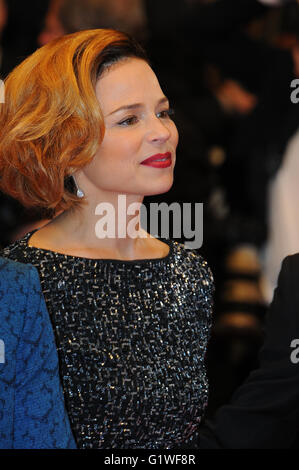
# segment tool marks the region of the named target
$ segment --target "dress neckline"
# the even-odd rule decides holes
[[[169,250],[167,254],[163,257],[128,260],[115,259],[105,258],[91,258],[80,256],[71,255],[59,252],[53,250],[36,247],[29,244],[31,238],[34,233],[38,231],[38,229],[36,229],[27,233],[23,239],[27,248],[31,250],[35,250],[44,253],[46,253],[64,258],[65,259],[81,260],[85,260],[91,262],[109,263],[120,264],[126,264],[130,265],[135,264],[141,264],[159,262],[166,262],[172,257],[173,253],[173,246],[174,242],[169,239],[162,239],[158,237],[156,238],[169,246]]]

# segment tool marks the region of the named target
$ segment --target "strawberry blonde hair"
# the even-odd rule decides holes
[[[0,189],[18,200],[26,207],[37,207],[46,209],[51,215],[78,205],[82,203],[68,183],[72,174],[82,168],[92,160],[104,136],[104,120],[95,93],[95,83],[105,70],[122,59],[134,57],[149,61],[142,47],[126,34],[115,30],[105,29],[83,31],[58,38],[39,49],[14,69],[5,81],[5,103],[0,104]]]

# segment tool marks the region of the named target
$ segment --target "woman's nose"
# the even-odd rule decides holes
[[[153,141],[166,141],[170,138],[171,134],[169,127],[158,118],[154,118],[151,122],[150,126],[149,138]]]

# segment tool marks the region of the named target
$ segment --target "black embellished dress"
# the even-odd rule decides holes
[[[65,401],[72,429],[78,448],[158,449],[193,448],[198,445],[198,427],[207,405],[208,389],[205,362],[205,356],[211,323],[213,284],[212,274],[203,258],[195,252],[174,241],[162,240],[169,245],[169,254],[162,258],[127,261],[102,259],[98,260],[72,256],[28,246],[32,232],[2,251],[2,256],[25,263],[30,263],[38,269],[43,292],[55,334]]]

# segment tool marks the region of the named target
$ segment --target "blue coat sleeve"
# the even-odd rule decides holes
[[[6,311],[0,310],[0,314],[4,320],[2,324],[2,340],[5,346],[5,363],[2,367],[2,383],[6,390],[6,403],[2,410],[2,422],[0,417],[0,448],[33,449],[45,449],[76,448],[64,404],[63,394],[59,377],[58,359],[52,327],[42,294],[37,271],[32,267],[19,267],[7,294]],[[7,428],[11,431],[5,439],[1,440],[1,430],[4,437]],[[11,296],[15,290],[15,298]]]

